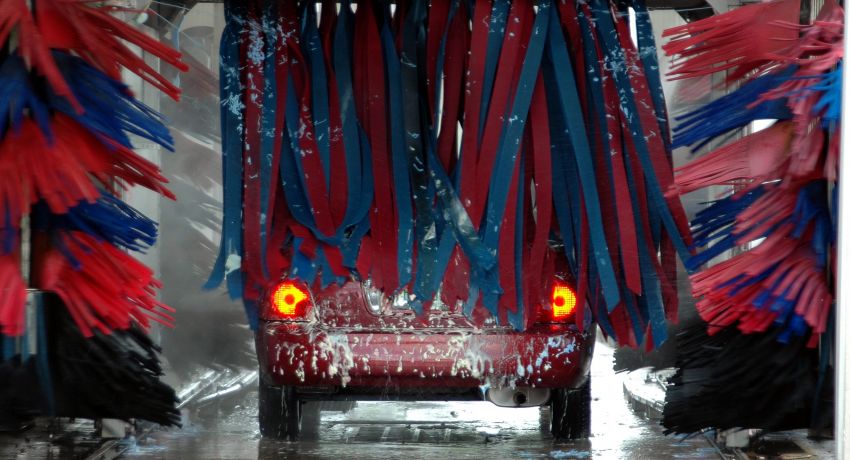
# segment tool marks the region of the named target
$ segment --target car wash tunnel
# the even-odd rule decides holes
[[[849,459],[850,408],[850,191],[838,186],[850,171],[839,159],[850,152],[850,129],[840,116],[850,99],[842,62],[848,44],[841,0],[0,0],[0,459],[675,459]]]

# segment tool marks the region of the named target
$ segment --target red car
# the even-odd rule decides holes
[[[285,279],[270,288],[262,305],[256,343],[261,375],[259,417],[261,435],[273,438],[295,438],[311,424],[318,424],[318,413],[305,414],[305,408],[317,409],[318,404],[302,405],[304,401],[403,400],[488,400],[500,406],[519,407],[549,405],[551,412],[549,431],[557,438],[574,439],[588,437],[590,425],[590,390],[589,367],[593,350],[595,325],[585,324],[582,333],[575,323],[576,297],[571,283],[565,275],[552,280],[543,297],[549,300],[537,306],[535,325],[521,332],[496,324],[492,318],[475,323],[457,309],[436,301],[424,319],[416,316],[405,293],[389,299],[367,283],[353,281],[315,291],[298,281]]]

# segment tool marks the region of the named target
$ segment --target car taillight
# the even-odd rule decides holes
[[[280,283],[271,290],[267,319],[277,319],[300,320],[305,319],[312,305],[312,301],[310,295],[305,286],[293,281],[289,280]]]
[[[537,319],[537,323],[567,323],[573,321],[575,317],[575,312],[578,305],[575,291],[571,286],[561,281],[557,280],[553,283],[551,292],[546,302],[547,305],[541,305],[538,310]]]
[[[557,320],[564,320],[573,315],[574,314],[577,302],[576,295],[573,289],[568,285],[556,283],[553,287],[551,299],[551,311],[552,319]]]

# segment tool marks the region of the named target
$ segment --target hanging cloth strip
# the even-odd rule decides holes
[[[580,113],[570,109],[580,104],[577,92],[575,79],[571,71],[572,66],[559,64],[570,60],[560,27],[560,23],[553,18],[550,27],[558,31],[550,33],[548,47],[554,82],[554,95],[559,103],[561,112],[565,118],[565,127],[570,139],[571,147],[578,169],[584,202],[587,212],[592,250],[594,256],[593,260],[599,272],[601,286],[608,312],[612,311],[621,301],[620,293],[609,254],[603,228],[594,167],[590,156],[585,154],[591,151],[586,135],[586,128]]]
[[[398,224],[392,188],[392,166],[388,142],[386,100],[386,76],[384,70],[385,65],[381,48],[380,33],[375,5],[368,3],[355,12],[354,39],[365,46],[356,46],[353,51],[352,70],[356,106],[359,120],[363,126],[370,147],[375,193],[374,205],[370,213],[371,233],[366,240],[366,248],[362,248],[358,268],[359,273],[365,277],[370,276],[376,287],[388,292],[393,292],[397,289],[398,267],[392,263],[383,264],[379,261],[395,261],[398,246],[396,229]],[[363,260],[369,260],[371,264],[365,264]]]
[[[506,94],[514,94],[513,100],[503,118],[507,123],[500,136],[495,130],[491,136],[489,126],[498,126],[495,115],[489,115],[485,125],[481,150],[483,157],[479,159],[477,183],[479,187],[476,197],[476,201],[483,201],[484,193],[480,187],[482,183],[488,183],[485,220],[479,230],[483,244],[495,253],[499,246],[501,234],[506,234],[507,241],[511,241],[515,231],[515,218],[507,210],[509,191],[519,179],[517,160],[522,152],[520,145],[547,36],[551,5],[547,2],[540,4],[532,26],[530,38],[514,91]],[[507,43],[503,46],[501,58],[511,70],[512,51],[509,45],[518,40],[520,34],[511,30],[514,24],[524,24],[526,15],[530,16],[531,3],[513,2],[511,19],[506,30]],[[487,279],[494,275],[478,270],[473,271],[473,279],[483,290],[483,303],[495,318],[499,318],[496,301],[506,285],[499,287]],[[509,245],[499,256],[498,270],[507,274],[505,281],[514,284],[509,266],[514,254]],[[497,72],[494,88],[494,96],[503,93],[503,72]],[[514,328],[521,328],[525,324],[521,310],[512,316],[516,322]],[[498,149],[493,156],[489,154],[492,140],[499,140]],[[473,208],[472,219],[477,220],[476,212],[483,213],[484,207]],[[516,301],[515,293],[510,290],[507,294],[509,299]],[[497,105],[495,100],[491,100],[490,111],[496,110]],[[523,308],[519,303],[517,310]]]
[[[634,218],[640,219],[642,214],[634,215],[631,210],[631,198],[625,172],[622,168],[622,141],[620,109],[613,78],[601,63],[604,59],[601,47],[597,45],[592,47],[585,47],[583,56],[591,70],[588,76],[581,76],[579,86],[586,88],[584,102],[589,113],[598,112],[595,118],[589,118],[591,128],[590,133],[597,132],[590,140],[596,155],[596,170],[597,180],[600,185],[600,197],[606,204],[606,240],[612,249],[612,257],[617,275],[625,274],[626,285],[629,289],[622,291],[625,307],[619,306],[611,313],[611,327],[615,331],[612,335],[622,344],[640,345],[643,341],[645,325],[640,312],[635,310],[633,295],[642,293],[639,274],[639,256]],[[579,21],[571,25],[570,29],[581,29],[587,43],[596,43],[584,13],[567,12],[569,18],[574,18]],[[616,234],[619,233],[623,245],[618,252]],[[632,326],[626,320],[624,307],[628,308]],[[618,264],[617,252],[622,254],[622,269]],[[616,185],[613,192],[607,190],[608,184]],[[605,78],[589,78],[593,75],[605,75]],[[618,197],[615,205],[611,200],[614,195]],[[614,176],[620,181],[614,183]]]
[[[245,19],[245,8],[229,2],[225,6],[226,23],[221,40],[220,54],[221,123],[223,166],[223,219],[219,254],[208,281],[204,287],[210,289],[217,287],[226,279],[227,289],[232,299],[241,299],[243,294],[241,269],[242,245],[241,219],[242,195],[242,158],[241,139],[245,128],[238,67],[240,62],[239,36]],[[249,318],[255,315],[248,311]]]
[[[454,179],[454,184],[457,189],[459,175],[455,170],[458,158],[459,131],[458,126],[461,120],[464,89],[464,76],[467,50],[469,49],[470,32],[467,25],[469,21],[466,3],[458,0],[453,3],[448,13],[448,26],[442,39],[437,58],[437,75],[444,74],[443,86],[434,89],[435,97],[442,96],[442,111],[434,113],[430,129],[432,136],[438,136],[433,142],[436,147],[436,153],[442,166]],[[459,245],[452,244],[452,249],[446,264],[442,285],[440,285],[442,302],[454,308],[458,303],[465,301],[468,290],[469,265]],[[434,107],[440,107],[439,99],[432,99]]]
[[[430,118],[426,99],[420,97],[420,92],[426,83],[422,71],[427,69],[427,65],[421,63],[419,46],[426,31],[428,5],[424,0],[417,0],[410,3],[399,23],[397,38],[399,45],[398,53],[393,52],[389,24],[390,14],[385,14],[385,26],[383,30],[385,48],[388,55],[388,79],[397,79],[396,94],[391,96],[390,101],[396,111],[393,115],[398,128],[390,133],[394,143],[392,161],[395,187],[398,225],[399,265],[399,277],[398,288],[402,290],[413,277],[415,285],[412,290],[416,296],[412,306],[422,314],[422,299],[431,299],[434,291],[425,286],[435,287],[442,278],[442,272],[435,274],[439,241],[432,211],[434,200],[434,192],[429,183],[427,168],[427,150],[434,147],[428,144],[433,141],[428,130]],[[409,262],[413,241],[416,241],[416,262],[415,273],[404,272],[413,268]],[[438,7],[433,13],[441,14]],[[441,37],[435,28],[435,36]],[[415,211],[416,219],[412,219]]]
[[[224,248],[210,285],[222,282],[226,268],[246,302],[255,301],[263,283],[287,275],[313,284],[365,280],[388,295],[407,292],[417,313],[424,316],[437,296],[453,310],[459,306],[475,322],[489,317],[520,330],[534,324],[537,305],[546,304],[556,266],[564,266],[604,331],[624,344],[658,346],[665,338],[665,321],[676,317],[674,249],[689,258],[690,239],[680,202],[666,192],[673,183],[668,127],[647,12],[637,4],[639,44],[631,44],[629,27],[615,7],[601,0],[586,4],[500,0],[453,1],[430,6],[423,0],[404,3],[394,10],[373,2],[359,3],[356,12],[348,0],[318,13],[313,5],[255,0],[228,8],[228,26],[222,44],[223,69],[242,69],[223,74],[223,118],[226,182]],[[273,258],[287,273],[267,271]],[[556,255],[550,243],[554,238],[564,249]],[[584,307],[580,307],[576,319],[584,327]]]
[[[358,122],[355,108],[352,78],[352,44],[349,39],[353,25],[353,15],[347,0],[340,11],[335,24],[333,52],[333,62],[334,74],[339,95],[338,104],[332,103],[330,110],[333,118],[339,117],[342,131],[342,140],[345,152],[345,160],[348,185],[348,202],[345,221],[351,223],[352,227],[344,231],[351,231],[342,246],[346,267],[354,267],[362,238],[370,228],[369,212],[374,196],[374,186],[370,152],[365,133]]]

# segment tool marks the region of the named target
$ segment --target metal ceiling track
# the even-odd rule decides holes
[[[646,0],[647,8],[652,9],[676,10],[687,20],[695,20],[710,16],[714,14],[713,3],[734,4],[729,6],[737,6],[749,0],[714,0],[710,1],[704,0]],[[185,5],[190,8],[197,3],[223,3],[225,0],[169,0],[169,2],[178,5]]]

